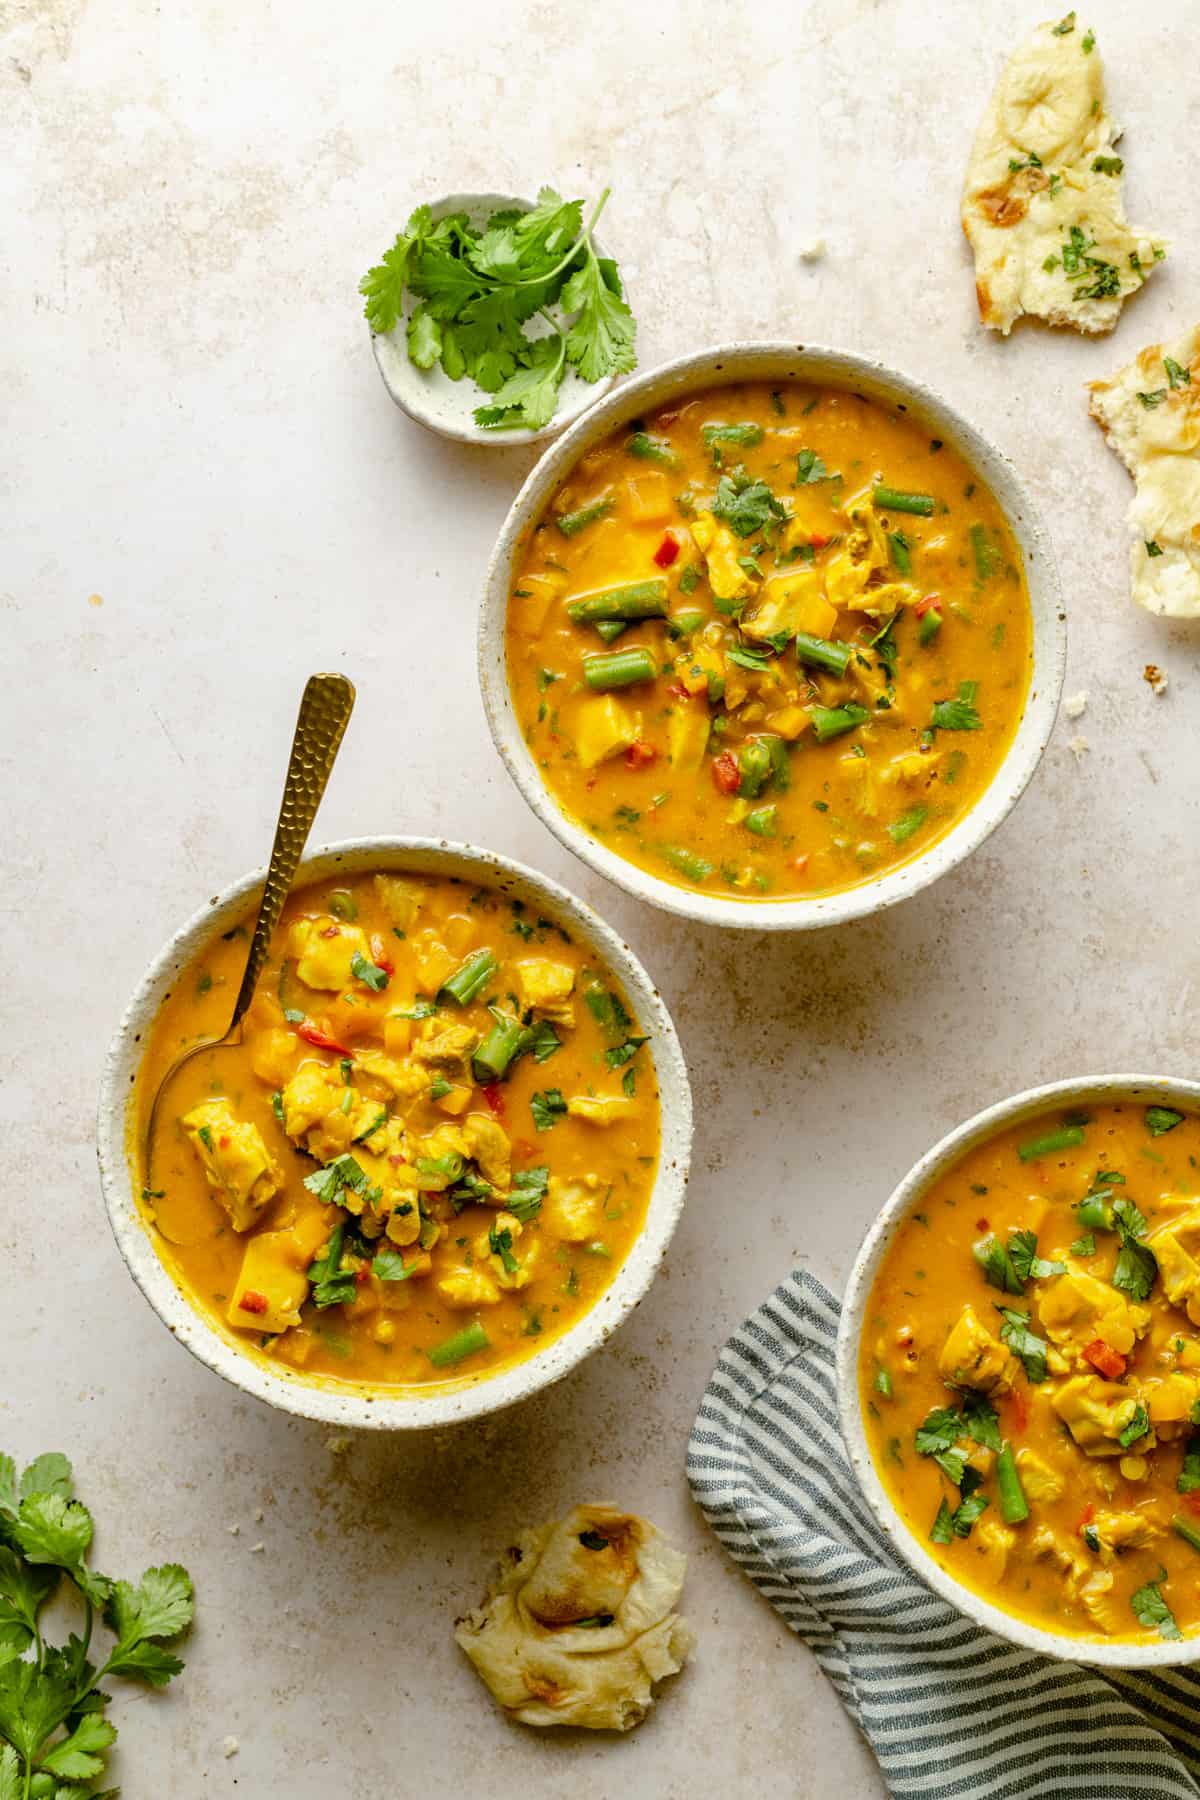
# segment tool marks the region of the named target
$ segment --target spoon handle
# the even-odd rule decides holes
[[[309,677],[301,702],[266,880],[245,970],[229,1028],[231,1033],[241,1021],[253,997],[270,942],[321,801],[356,699],[353,684],[341,674],[319,674]]]

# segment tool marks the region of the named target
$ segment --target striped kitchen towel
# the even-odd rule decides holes
[[[726,1549],[796,1633],[809,1644],[853,1718],[867,1736],[895,1800],[1200,1800],[1200,1680],[1183,1670],[1137,1673],[1088,1670],[1023,1651],[969,1624],[895,1559],[857,1488],[839,1435],[835,1383],[838,1302],[812,1275],[798,1270],[748,1319],[725,1347],[704,1396],[689,1443],[688,1474],[694,1497]]]

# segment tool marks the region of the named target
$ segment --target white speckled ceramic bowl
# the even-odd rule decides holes
[[[1200,1661],[1200,1634],[1177,1642],[1143,1644],[1113,1643],[1053,1633],[1006,1612],[960,1584],[941,1568],[899,1513],[878,1474],[866,1439],[858,1376],[859,1349],[874,1280],[899,1227],[933,1185],[966,1153],[1002,1130],[1068,1104],[1125,1101],[1135,1105],[1176,1104],[1193,1111],[1200,1107],[1200,1083],[1182,1079],[1137,1075],[1109,1075],[1066,1080],[1022,1092],[983,1111],[948,1134],[919,1160],[887,1201],[863,1242],[849,1276],[843,1301],[837,1348],[837,1378],[840,1427],[852,1468],[879,1525],[897,1554],[938,1594],[974,1623],[1024,1648],[1077,1663],[1133,1669]]]
[[[951,406],[914,380],[863,357],[840,351],[786,343],[745,343],[698,352],[636,377],[591,409],[541,458],[521,489],[506,519],[489,565],[479,627],[478,662],[483,699],[493,738],[511,776],[535,814],[580,859],[638,899],[701,923],[761,930],[792,930],[838,924],[881,910],[920,891],[972,853],[1007,815],[1031,778],[1054,726],[1066,661],[1066,621],[1051,543],[1035,507],[1007,458]],[[810,899],[741,901],[679,886],[644,871],[598,841],[562,809],[545,784],[516,719],[506,672],[505,625],[514,566],[527,530],[539,518],[557,486],[581,457],[617,426],[698,389],[747,379],[812,382],[847,389],[907,410],[910,416],[960,452],[994,491],[1023,552],[1033,616],[1033,668],[1025,712],[1009,752],[987,791],[957,825],[925,853],[866,884]]]
[[[420,370],[408,357],[406,337],[407,314],[413,309],[407,299],[405,314],[392,333],[372,333],[372,346],[379,372],[392,399],[411,419],[440,435],[466,443],[504,448],[543,442],[561,432],[612,387],[615,376],[587,384],[569,366],[560,387],[557,410],[547,425],[537,430],[489,430],[475,423],[474,410],[491,399],[468,376],[453,382],[438,364],[428,371]],[[473,228],[479,229],[494,212],[508,208],[530,211],[532,203],[520,197],[485,194],[452,194],[430,204],[435,221],[453,213],[466,213]],[[605,254],[597,237],[592,239],[598,254]],[[530,335],[539,335],[531,324]]]
[[[525,901],[533,911],[555,915],[618,978],[648,1037],[661,1097],[661,1157],[645,1225],[609,1288],[571,1330],[519,1365],[428,1389],[380,1390],[338,1385],[274,1367],[246,1353],[234,1338],[201,1313],[161,1260],[138,1204],[139,1160],[136,1154],[136,1086],[149,1028],[179,975],[215,936],[241,920],[256,902],[266,871],[258,869],[216,896],[181,928],[152,963],[118,1025],[105,1064],[99,1105],[98,1150],[103,1195],[119,1248],[139,1288],[171,1332],[198,1358],[241,1390],[286,1411],[342,1427],[405,1430],[444,1426],[491,1413],[532,1395],[565,1375],[606,1341],[645,1295],[665,1255],[682,1209],[691,1148],[692,1110],[688,1077],[675,1029],[660,995],[627,945],[589,907],[547,878],[505,857],[468,845],[414,837],[353,840],[332,845],[304,859],[295,884],[374,870],[418,871],[461,878]]]

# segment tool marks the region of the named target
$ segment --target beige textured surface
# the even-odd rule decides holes
[[[980,330],[957,210],[965,156],[1003,54],[1042,13],[938,3],[755,8],[726,1],[401,8],[392,0],[171,0],[9,0],[0,52],[3,195],[22,225],[5,233],[0,378],[7,418],[0,595],[5,648],[4,1271],[0,1283],[0,1443],[19,1453],[66,1445],[100,1514],[103,1565],[180,1554],[196,1575],[201,1619],[177,1693],[117,1704],[128,1800],[478,1794],[688,1800],[697,1792],[879,1796],[878,1776],[812,1661],[726,1563],[688,1508],[681,1462],[693,1408],[721,1340],[798,1256],[835,1284],[890,1185],[932,1137],[1000,1092],[1078,1070],[1147,1066],[1194,1074],[1195,847],[1199,837],[1196,640],[1130,605],[1123,528],[1129,480],[1087,418],[1084,383],[1194,320],[1200,205],[1185,181],[1200,105],[1178,71],[1191,38],[1187,0],[1089,5],[1130,145],[1127,204],[1173,239],[1174,258],[1103,344],[1027,329],[1005,344]],[[1073,626],[1068,693],[1091,696],[1083,717],[1062,723],[1031,794],[973,864],[885,919],[791,942],[742,940],[662,922],[576,868],[512,794],[489,747],[472,673],[475,601],[490,541],[529,454],[457,450],[419,433],[385,399],[356,310],[353,285],[417,197],[454,187],[526,190],[550,174],[580,193],[615,184],[605,234],[630,278],[646,363],[716,337],[791,333],[884,355],[941,388],[1009,448],[1039,491],[1056,539]],[[298,694],[309,670],[344,666],[360,703],[322,814],[322,836],[407,827],[479,838],[543,866],[599,903],[660,977],[692,1063],[699,1119],[695,1183],[667,1273],[610,1349],[541,1400],[480,1430],[413,1444],[361,1440],[334,1456],[324,1432],[242,1402],[174,1345],[133,1291],[103,1224],[90,1118],[104,1042],[147,957],[198,901],[265,855]],[[622,1741],[542,1741],[494,1716],[449,1633],[512,1530],[587,1497],[612,1498],[660,1523],[692,1557],[684,1607],[703,1635],[695,1660],[646,1725]],[[1163,699],[1141,679],[1147,661],[1170,674]]]

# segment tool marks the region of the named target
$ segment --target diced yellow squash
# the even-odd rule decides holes
[[[383,1024],[383,1037],[385,1050],[389,1057],[403,1057],[411,1046],[414,1021],[403,1014],[413,1011],[413,997],[408,997],[402,1007],[394,1009],[385,1018]]]
[[[967,1303],[946,1339],[939,1357],[939,1370],[949,1383],[994,1395],[1003,1394],[1011,1389],[1019,1368],[1017,1360],[1001,1341],[992,1335],[978,1318],[973,1307]]]
[[[241,1267],[227,1313],[228,1322],[236,1328],[269,1334],[281,1332],[300,1323],[300,1309],[308,1293],[307,1275],[296,1266],[294,1241],[289,1231],[261,1232],[247,1241]]]
[[[569,1114],[596,1125],[607,1126],[632,1116],[638,1109],[638,1101],[625,1096],[575,1096],[567,1099],[567,1109]]]
[[[550,958],[532,957],[519,960],[514,968],[521,1011],[532,1010],[549,1021],[572,1027],[576,1021],[572,998],[576,976],[573,966]]]
[[[665,475],[659,472],[646,472],[627,480],[626,485],[629,495],[631,519],[638,524],[667,524],[675,515],[671,485]]]
[[[439,1279],[435,1284],[440,1297],[449,1305],[458,1309],[470,1310],[497,1303],[500,1298],[500,1289],[488,1268],[473,1267],[453,1270]]]
[[[367,937],[361,928],[326,915],[294,921],[289,934],[288,952],[296,961],[296,976],[303,984],[316,990],[337,991],[350,987],[354,980],[351,963],[356,954],[370,961],[370,951]]]
[[[1159,1436],[1167,1440],[1190,1428],[1194,1410],[1200,1402],[1200,1376],[1174,1371],[1159,1380],[1147,1384],[1146,1403],[1152,1425]]]
[[[471,1103],[473,1091],[470,1085],[455,1083],[450,1085],[449,1090],[438,1095],[434,1103],[441,1112],[453,1117],[460,1117]]]
[[[283,1183],[283,1174],[270,1156],[257,1126],[237,1120],[226,1100],[213,1100],[194,1107],[180,1121],[204,1169],[207,1183],[228,1215],[235,1231],[250,1230]]]
[[[269,1028],[254,1033],[250,1038],[250,1059],[255,1075],[273,1089],[281,1088],[294,1071],[302,1046],[293,1031],[277,1028]]]
[[[564,572],[548,570],[543,572],[522,575],[518,588],[510,598],[510,618],[514,630],[521,636],[535,638],[541,635],[551,608],[566,586],[568,578]]]
[[[795,741],[811,726],[811,717],[806,709],[796,704],[791,704],[767,715],[766,724],[770,731],[790,742]]]
[[[667,724],[668,754],[671,765],[683,772],[695,772],[701,767],[711,728],[711,716],[706,707],[687,705],[681,702],[672,709]]]
[[[290,1365],[296,1367],[306,1366],[317,1343],[317,1338],[315,1333],[303,1327],[289,1329],[280,1335],[270,1347],[270,1352]]]
[[[836,622],[836,612],[822,594],[822,575],[815,570],[807,569],[774,576],[766,582],[755,604],[740,620],[740,628],[745,636],[759,642],[764,642],[782,632],[793,635],[800,630],[824,638]],[[799,621],[817,619],[824,628],[815,632],[810,624]]]
[[[585,699],[578,708],[575,729],[576,750],[582,767],[591,769],[627,748],[641,736],[641,714],[632,710],[612,694]]]
[[[385,874],[376,874],[373,879],[376,896],[390,924],[396,929],[407,933],[416,921],[424,898],[424,891],[419,883],[405,877]]]

